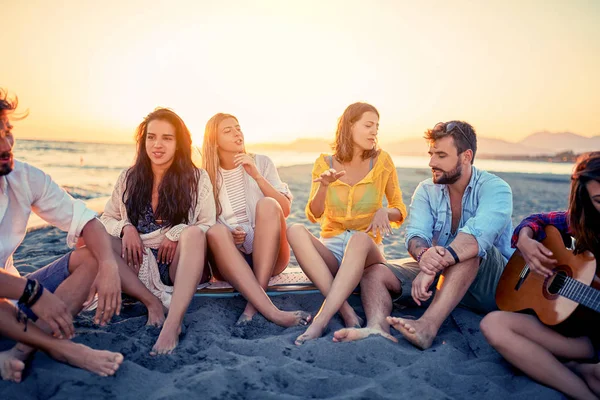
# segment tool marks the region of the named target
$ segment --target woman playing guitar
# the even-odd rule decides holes
[[[557,326],[549,327],[541,323],[537,316],[520,313],[497,311],[487,315],[481,322],[481,330],[488,341],[505,359],[531,377],[541,383],[559,390],[569,396],[578,399],[597,399],[600,394],[600,363],[591,363],[597,356],[600,340],[598,324],[589,319],[583,320],[572,317]],[[600,261],[600,151],[582,154],[577,162],[572,177],[569,205],[569,211],[530,215],[515,230],[512,243],[513,247],[517,247],[532,271],[545,277],[553,275],[550,269],[555,263],[550,250],[539,242],[545,238],[544,227],[553,224],[561,233],[565,239],[573,236],[576,240],[575,254],[590,251]]]

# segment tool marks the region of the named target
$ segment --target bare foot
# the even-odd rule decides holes
[[[253,319],[253,315],[248,315],[244,312],[245,313],[242,313],[238,319],[235,324],[235,326],[243,326],[247,324]]]
[[[117,371],[124,359],[123,354],[100,350],[95,350],[84,345],[68,341],[59,341],[58,348],[54,348],[50,351],[50,355],[59,361],[65,362],[71,365],[94,373],[101,376],[111,376]]]
[[[326,326],[322,326],[322,325],[315,321],[314,321],[305,332],[301,335],[297,337],[294,343],[298,346],[303,345],[307,341],[316,339],[322,336]]]
[[[161,328],[165,321],[165,312],[163,307],[159,300],[157,303],[147,307],[148,311],[148,320],[146,325],[158,327]]]
[[[23,372],[25,367],[25,363],[33,351],[26,351],[26,352],[19,350],[20,343],[9,350],[0,353],[0,375],[2,380],[11,381],[17,383],[21,381]],[[32,349],[26,345],[25,348]]]
[[[159,355],[167,355],[172,353],[177,346],[179,342],[179,336],[181,333],[181,326],[179,323],[176,327],[176,329],[171,329],[165,324],[157,340],[150,353],[150,355],[154,356]]]
[[[342,315],[343,321],[344,319],[344,324],[346,328],[361,328],[364,323],[363,319],[358,316],[354,311],[351,315]]]
[[[308,325],[313,317],[309,313],[302,311],[281,311],[281,315],[271,320],[278,325],[284,327],[291,327],[301,325]]]
[[[374,335],[380,335],[387,339],[397,343],[399,341],[394,337],[390,335],[390,334],[379,329],[373,328],[345,328],[334,332],[333,342],[349,342],[364,339],[369,336]]]
[[[418,320],[410,320],[387,316],[386,321],[403,335],[405,339],[406,339],[415,346],[423,350],[430,348],[437,333],[438,332],[433,329],[429,323],[420,319]]]

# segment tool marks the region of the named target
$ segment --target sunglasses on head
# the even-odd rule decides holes
[[[447,123],[439,122],[434,126],[434,130],[438,128],[439,127],[441,131],[442,129],[440,128],[445,127],[442,132],[449,133],[455,128],[457,128],[463,136],[470,146],[471,149],[475,149],[470,139],[469,138],[458,123],[454,122]]]

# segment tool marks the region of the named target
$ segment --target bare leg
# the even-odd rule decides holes
[[[360,282],[361,290],[361,298],[367,321],[367,327],[358,329],[356,328],[344,328],[334,333],[334,341],[339,342],[344,342],[362,339],[372,335],[378,334],[397,343],[397,339],[390,335],[390,327],[385,318],[390,315],[392,308],[392,299],[389,292],[400,294],[402,289],[400,281],[396,277],[384,264],[374,264],[366,269]]]
[[[481,330],[488,341],[505,359],[532,378],[541,383],[554,388],[576,399],[593,399],[597,398],[583,380],[558,360],[557,357],[572,359],[582,359],[594,357],[594,350],[589,338],[568,338],[563,336],[544,325],[534,316],[522,314],[497,311],[489,314],[481,321]]]
[[[479,258],[475,257],[455,265],[445,270],[439,281],[438,287],[431,304],[422,316],[417,320],[408,320],[401,318],[388,317],[387,322],[396,329],[412,344],[421,349],[426,349],[431,346],[442,324],[459,303],[462,299],[477,275],[479,264]]]
[[[165,322],[165,314],[163,306],[159,299],[151,293],[139,279],[135,272],[127,264],[125,260],[121,258],[121,240],[116,238],[112,238],[112,244],[119,268],[120,277],[121,279],[122,291],[140,301],[147,307],[148,313],[148,318],[147,325],[153,325],[159,327]]]
[[[315,317],[311,325],[306,332],[298,337],[295,342],[298,346],[306,341],[320,337],[331,319],[344,303],[361,280],[365,268],[374,264],[380,263],[384,263],[385,259],[371,238],[365,233],[360,232],[353,235],[350,239],[346,248],[344,258],[322,306],[319,312]]]
[[[217,224],[210,228],[207,234],[208,243],[215,260],[218,270],[223,277],[251,303],[255,306],[258,311],[267,319],[281,326],[287,327],[299,325],[306,325],[310,320],[310,315],[302,311],[287,312],[279,310],[272,302],[257,280],[249,266],[245,261],[236,247],[231,234],[225,226],[220,224]]]
[[[102,376],[107,376],[112,375],[116,372],[123,360],[123,356],[119,353],[95,350],[83,345],[75,343],[69,340],[65,340],[57,339],[49,335],[44,332],[34,324],[30,324],[25,332],[23,323],[17,321],[16,316],[17,311],[7,299],[0,299],[0,333],[15,340],[41,350],[47,353],[56,360],[62,362],[84,369]],[[14,367],[11,381],[20,381],[22,368],[18,373]],[[15,360],[11,363],[16,364]]]
[[[174,289],[170,307],[166,320],[157,341],[151,351],[150,355],[165,354],[170,354],[178,344],[181,327],[185,313],[190,303],[200,281],[205,264],[207,244],[204,232],[198,226],[188,226],[181,234],[174,258],[170,266],[170,275],[174,282]]]
[[[91,252],[85,248],[75,250],[70,256],[68,268],[70,274],[66,280],[56,289],[55,293],[67,306],[74,317],[81,311],[82,305],[97,274],[97,263]],[[0,374],[3,379],[19,382],[21,378],[21,372],[24,367],[24,363],[29,359],[36,349],[23,343],[19,343],[11,349],[4,352],[0,353]],[[48,333],[52,331],[49,326],[39,319],[37,325],[44,331]]]
[[[331,251],[319,240],[315,237],[301,224],[295,224],[288,228],[287,236],[291,247],[299,264],[303,271],[325,297],[328,295],[335,276],[339,269],[337,260]],[[346,300],[338,310],[344,321],[346,327],[361,327],[362,321]]]
[[[290,251],[286,236],[286,227],[285,218],[282,210],[279,204],[273,198],[262,198],[258,203],[256,208],[255,229],[255,235],[253,249],[253,268],[255,277],[262,288],[266,291],[270,277],[280,273],[286,268],[290,257]],[[238,320],[238,324],[242,324],[251,320],[257,311],[253,304],[249,302]],[[273,223],[279,219],[279,225]]]

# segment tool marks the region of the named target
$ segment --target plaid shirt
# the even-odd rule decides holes
[[[515,229],[511,241],[511,245],[514,249],[518,240],[520,231],[525,227],[531,228],[534,234],[533,238],[538,241],[543,241],[546,237],[544,229],[547,225],[553,225],[558,229],[562,236],[565,243],[569,243],[571,232],[568,221],[569,216],[567,211],[552,211],[554,212],[533,214],[523,220]]]

